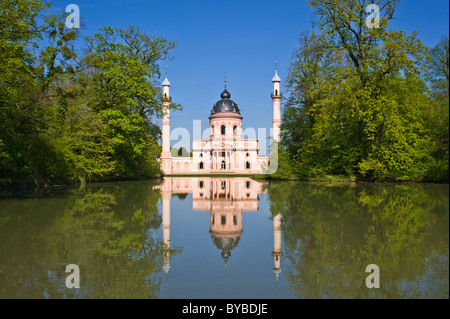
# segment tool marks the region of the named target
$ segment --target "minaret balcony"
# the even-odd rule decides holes
[[[271,95],[272,98],[282,98],[282,93],[280,92],[277,94],[276,94],[272,92]]]

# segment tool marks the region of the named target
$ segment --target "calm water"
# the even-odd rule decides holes
[[[81,188],[66,188],[44,193],[3,194],[0,204],[0,298],[449,298],[449,185],[339,184],[277,182],[259,182],[245,178],[167,178],[163,181],[122,182],[92,185]],[[65,286],[67,264],[78,264],[80,271],[80,289],[70,289]],[[368,289],[365,284],[368,275],[365,271],[368,264],[377,264],[380,270],[380,288]]]

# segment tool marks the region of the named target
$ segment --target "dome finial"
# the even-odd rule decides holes
[[[230,99],[231,95],[230,94],[227,90],[226,72],[225,71],[224,82],[224,90],[221,94],[221,98],[224,99],[228,99],[226,100]]]
[[[277,73],[277,62],[279,61],[275,61],[275,74],[272,80],[272,82],[281,82],[281,80]]]
[[[165,79],[162,84],[164,86],[170,86],[170,82],[168,81],[167,74],[168,65],[166,65],[165,68]]]

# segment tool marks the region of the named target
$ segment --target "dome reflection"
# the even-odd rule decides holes
[[[219,251],[226,267],[233,250],[237,248],[243,234],[243,211],[258,211],[259,205],[259,194],[264,192],[262,188],[263,184],[247,177],[220,178],[208,177],[197,177],[193,178],[183,177],[165,177],[163,183],[157,187],[161,191],[162,203],[163,240],[166,251],[164,255],[164,269],[167,273],[170,268],[170,228],[170,199],[173,194],[183,197],[192,192],[192,210],[210,211],[210,233],[212,242]],[[274,259],[274,272],[277,278],[280,272],[281,246],[281,220],[279,214],[274,219],[274,246],[272,252]]]

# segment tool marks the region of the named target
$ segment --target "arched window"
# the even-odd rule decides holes
[[[248,181],[246,183],[246,187],[248,190],[251,186],[251,183],[252,182]]]
[[[205,163],[201,162],[199,164],[199,169],[203,169],[204,168],[204,164]]]
[[[278,90],[275,90],[275,96],[278,96]]]
[[[211,129],[212,131],[211,135],[214,135],[214,126],[212,126]]]
[[[249,163],[247,160],[246,165],[246,169],[250,169],[251,167],[250,161]]]
[[[222,125],[221,128],[221,134],[224,135],[225,135],[226,131],[225,125]]]
[[[237,133],[237,126],[235,126],[237,125],[233,126],[233,134],[236,135]]]
[[[199,182],[199,187],[202,188],[204,187],[204,182],[202,181]]]
[[[250,153],[246,153],[246,156],[249,157],[250,155]]]
[[[226,165],[225,161],[222,161],[221,164],[221,168],[223,171],[226,167]]]
[[[200,157],[203,157],[203,153],[200,153]]]

